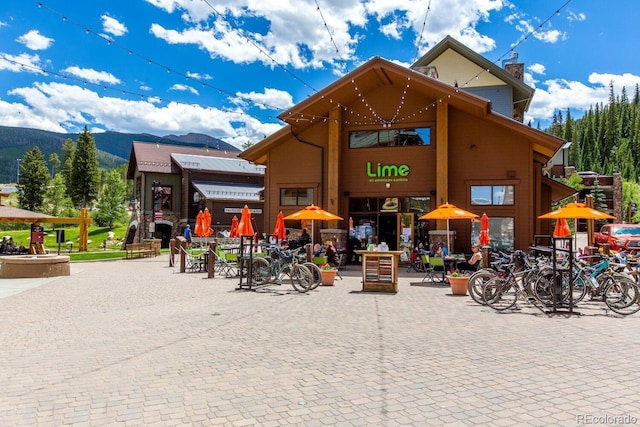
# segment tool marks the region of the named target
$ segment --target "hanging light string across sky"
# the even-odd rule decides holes
[[[335,41],[332,33],[328,26],[320,7],[318,0],[315,1],[317,8],[316,10],[319,14],[323,22],[324,26],[335,49],[336,53],[340,59],[343,69],[344,73],[349,73],[350,71],[347,65],[345,60],[343,59],[341,54]]]
[[[74,20],[45,4],[41,1],[36,1],[39,8],[43,8],[61,17],[64,21],[72,24],[82,29],[86,34],[93,35],[105,41],[110,46],[118,47],[130,55],[138,57],[151,65],[157,66],[170,73],[180,76],[186,80],[190,80],[196,82],[205,88],[213,89],[219,93],[234,97],[237,95],[227,90],[212,85],[207,82],[179,71],[171,67],[162,64],[147,56],[137,52],[119,43],[113,39],[98,32]],[[254,104],[277,111],[281,108],[272,106],[267,104],[251,100]],[[154,96],[153,98],[162,99]]]
[[[155,65],[169,72],[180,76],[186,79],[190,79],[199,83],[204,87],[210,88],[222,93],[235,97],[237,95],[229,91],[212,85],[208,83],[178,71],[171,67],[162,64],[145,55],[141,54],[136,51],[118,43],[114,40],[88,27],[77,21],[71,19],[66,15],[38,0],[34,0],[38,7],[49,11],[61,17],[64,21],[72,24],[82,29],[86,34],[95,36],[105,41],[108,45],[117,47],[125,51],[130,55],[138,57],[149,63],[151,65]],[[295,74],[290,71],[289,68],[279,63],[267,52],[250,38],[244,34],[243,30],[228,20],[219,12],[215,8],[208,0],[202,0],[214,13],[218,17],[224,21],[235,31],[252,46],[269,59],[272,63],[280,68],[294,79],[313,91],[315,93],[319,92],[316,89]],[[254,104],[277,111],[281,108],[272,106],[252,100],[249,100]],[[348,111],[350,107],[343,105],[335,100],[331,101]],[[166,98],[157,97],[153,96],[152,98],[162,100]],[[276,116],[268,116],[273,118],[277,120]],[[248,116],[254,116],[246,112]],[[183,103],[176,101],[172,101],[181,104]]]
[[[409,78],[392,119],[385,119],[376,113],[358,89],[356,82],[352,79],[351,81],[364,107],[368,109],[373,117],[342,104],[335,99],[327,98],[330,102],[342,108],[345,112],[349,111],[355,116],[364,120],[353,122],[359,125],[380,125],[388,127],[395,123],[403,121],[416,116],[429,109],[434,107],[445,99],[451,97],[450,93],[419,109],[402,117],[399,114],[405,102],[406,95],[409,90]],[[62,17],[63,21],[71,23],[81,28],[88,34],[94,35],[106,41],[108,45],[113,45],[127,51],[129,55],[134,55],[148,62],[186,79],[190,79],[199,83],[203,86],[234,97],[236,94],[215,86],[159,63],[148,57],[138,53],[91,29],[75,21],[71,20],[65,15],[46,5],[41,1],[33,0],[40,8],[44,8]],[[292,77],[314,92],[319,92],[310,85],[293,73],[285,66],[279,63],[267,52],[250,38],[244,34],[243,30],[228,20],[207,0],[201,0],[211,8],[215,15],[229,24],[231,28],[272,62]],[[102,84],[94,84],[83,79],[43,70],[33,66],[8,59],[5,55],[1,55],[4,59],[22,66],[39,70],[46,74],[51,74],[93,85],[99,87],[146,98],[183,104],[182,102],[169,100],[165,98],[132,92],[115,88]],[[506,52],[495,61],[497,63],[530,37],[569,4],[572,0],[567,0],[563,5],[534,29],[522,37]],[[332,120],[325,116],[302,114],[295,118],[291,117],[296,113],[290,112],[290,117],[297,121],[307,121],[311,122]],[[337,51],[337,47],[316,0],[317,8],[333,43]],[[472,81],[479,78],[484,72],[490,72],[489,68],[485,69],[465,82],[462,87],[466,86]],[[235,113],[258,118],[262,117],[275,118],[272,116],[261,116],[234,110],[229,110]],[[279,108],[251,100],[255,104],[278,111]],[[429,1],[423,25],[423,32],[426,24],[426,19],[430,11],[431,1]],[[338,51],[338,55],[346,68],[346,64]],[[422,32],[417,47],[422,39]],[[200,107],[206,109],[211,107]],[[344,122],[349,124],[349,120]],[[460,91],[456,88],[455,92]]]
[[[430,10],[431,4],[431,0],[429,0],[425,14],[425,16],[423,20],[422,27],[416,46],[416,51],[413,61],[412,59],[412,63],[416,62],[419,56],[419,50],[422,42],[423,36],[426,26],[426,24]]]
[[[431,108],[433,108],[444,100],[450,98],[452,93],[459,93],[458,86],[450,93],[439,98],[415,111],[399,118],[399,113],[405,103],[406,95],[409,91],[410,78],[408,79],[394,116],[391,120],[384,119],[376,113],[359,90],[356,82],[353,78],[351,81],[361,103],[367,107],[374,116],[373,120],[366,121],[369,116],[357,114],[358,118],[364,118],[363,122],[359,120],[352,123],[359,125],[369,125],[371,126],[380,125],[384,128],[389,127],[396,123],[403,122],[407,120],[412,119]],[[567,7],[571,0],[567,0],[564,4],[557,9],[536,27],[523,36],[506,52],[493,62],[498,64],[505,57],[513,52],[515,48],[526,41],[554,17],[560,14],[561,10]],[[294,120],[314,122],[332,120],[327,117],[299,113],[300,117]],[[485,73],[490,73],[490,69],[484,69],[466,81],[461,87],[467,86],[471,81],[476,80]],[[350,124],[349,120],[344,120],[344,123]],[[427,13],[428,13],[431,3],[428,4]],[[290,112],[290,117],[297,113]],[[344,111],[348,111],[345,106]],[[414,72],[419,73],[418,71],[413,70]]]

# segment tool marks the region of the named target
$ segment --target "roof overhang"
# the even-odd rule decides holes
[[[578,192],[577,190],[549,177],[543,176],[542,179],[542,184],[549,186],[551,191],[551,195],[552,203],[557,203],[563,200],[576,195]]]
[[[258,185],[253,186],[249,185],[240,185],[232,183],[209,181],[192,181],[192,184],[196,191],[208,200],[222,200],[245,201],[249,201],[254,202],[261,201],[261,193],[264,189],[264,186]]]

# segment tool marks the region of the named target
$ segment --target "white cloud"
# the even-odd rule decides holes
[[[187,91],[193,94],[198,95],[199,95],[199,92],[194,88],[190,86],[182,84],[175,84],[169,88],[169,90],[180,91]]]
[[[544,75],[546,70],[546,68],[544,65],[537,63],[536,63],[528,66],[527,69],[534,73]]]
[[[210,80],[214,78],[210,75],[205,73],[206,74],[203,74],[195,72],[191,72],[187,71],[186,75],[188,78],[192,78],[198,80]]]
[[[115,36],[121,36],[125,34],[128,30],[126,26],[117,20],[107,15],[102,15],[101,18],[102,19],[103,31],[107,33],[111,34]]]
[[[32,55],[25,53],[16,56],[2,53],[0,53],[0,70],[5,70],[15,72],[29,72],[39,74],[44,74],[40,64],[40,57],[36,54]]]
[[[85,80],[92,83],[107,83],[112,85],[121,83],[121,81],[110,73],[101,71],[97,71],[92,69],[86,69],[75,66],[70,66],[63,70],[64,72],[77,77]]]
[[[586,20],[586,15],[583,13],[576,13],[572,11],[569,11],[568,14],[568,18],[566,18],[570,21],[576,21],[581,22]]]
[[[294,104],[292,96],[287,92],[275,89],[265,88],[264,93],[248,92],[250,93],[236,93],[236,98],[232,101],[239,104],[244,104],[243,100],[249,100],[261,109],[266,109],[285,110],[293,106]]]
[[[57,132],[79,132],[85,125],[100,128],[123,132],[146,132],[158,135],[170,133],[189,132],[201,133],[214,136],[231,143],[236,143],[238,147],[248,140],[257,141],[281,127],[280,123],[264,123],[240,111],[230,111],[172,102],[163,103],[155,97],[144,100],[128,100],[103,95],[102,91],[98,92],[79,86],[60,83],[36,83],[32,86],[13,89],[8,94],[22,99],[24,103],[10,103],[0,99],[0,120],[8,126],[27,127],[49,130]]]
[[[525,20],[520,20],[516,27],[523,35],[523,37],[528,36],[532,33],[532,37],[547,43],[556,43],[557,41],[566,39],[566,33],[555,29],[551,29],[545,30],[538,27],[534,27],[531,23]]]
[[[526,120],[548,120],[552,118],[555,111],[564,111],[568,108],[579,113],[583,113],[598,103],[608,104],[609,94],[609,84],[613,82],[614,93],[620,96],[623,85],[629,97],[634,93],[636,85],[640,83],[640,76],[627,73],[620,75],[592,73],[588,78],[590,86],[578,81],[569,81],[562,79],[550,79],[543,82],[542,87],[537,87]],[[581,114],[574,114],[574,117],[580,117]]]
[[[48,48],[53,44],[54,40],[45,36],[41,35],[38,30],[32,30],[27,33],[21,36],[16,40],[32,50],[44,50]]]

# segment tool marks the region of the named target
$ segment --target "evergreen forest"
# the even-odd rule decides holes
[[[609,97],[607,106],[601,103],[592,105],[582,118],[574,121],[568,109],[564,115],[560,110],[555,113],[550,127],[547,132],[571,142],[569,153],[569,165],[575,166],[577,171],[594,171],[604,175],[621,174],[623,181],[640,182],[640,167],[638,163],[640,159],[640,88],[637,84],[633,95],[630,99],[624,87],[619,95],[614,92],[613,83],[609,84]]]

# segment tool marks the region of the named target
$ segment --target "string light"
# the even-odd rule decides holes
[[[450,98],[450,93],[432,103],[402,117],[399,116],[406,103],[407,97],[410,93],[410,78],[409,78],[391,119],[383,119],[367,101],[353,80],[352,83],[364,107],[368,110],[369,114],[358,111],[335,100],[330,97],[326,97],[330,104],[335,104],[346,112],[360,119],[357,123],[374,125],[378,123],[385,127],[390,127],[395,123],[417,115],[427,111],[445,98]],[[293,73],[286,66],[281,64],[259,45],[244,34],[242,29],[226,19],[208,0],[202,0],[214,13],[219,19],[223,20],[249,44],[254,47],[274,64],[314,93],[319,91]],[[167,73],[175,73],[189,80],[189,76],[143,56],[130,49],[125,48],[115,41],[76,22],[69,19],[65,16],[41,2],[37,1],[38,8],[44,8],[62,17],[62,19],[84,29],[87,34],[91,34],[104,39],[108,45],[122,48],[130,55],[135,55],[147,60],[149,64],[155,65],[166,69]],[[540,29],[572,1],[568,0],[534,30],[524,36],[496,61],[497,62],[526,40],[539,29]],[[341,55],[321,10],[319,3],[315,0],[316,9],[320,16],[339,57],[343,68],[348,72],[347,64]],[[235,98],[236,94],[214,86],[192,77],[204,87],[214,88],[219,94],[223,93]],[[417,45],[418,50],[422,40],[427,20],[430,12],[431,0],[429,1],[423,22],[423,27]],[[320,120],[327,121],[328,117],[312,115],[308,118],[300,117],[296,120],[315,121]],[[478,80],[481,74],[485,72],[490,73],[490,69],[487,68],[461,85],[466,88],[473,79]],[[276,110],[280,109],[254,100],[248,100],[256,105]],[[289,117],[293,117],[295,112],[289,111]],[[123,91],[123,93],[135,94],[133,92]],[[262,116],[250,114],[253,118]],[[159,100],[165,100],[159,97],[153,98]],[[324,94],[321,99],[326,99]],[[39,70],[45,74],[44,70]],[[455,92],[458,92],[457,86]]]

